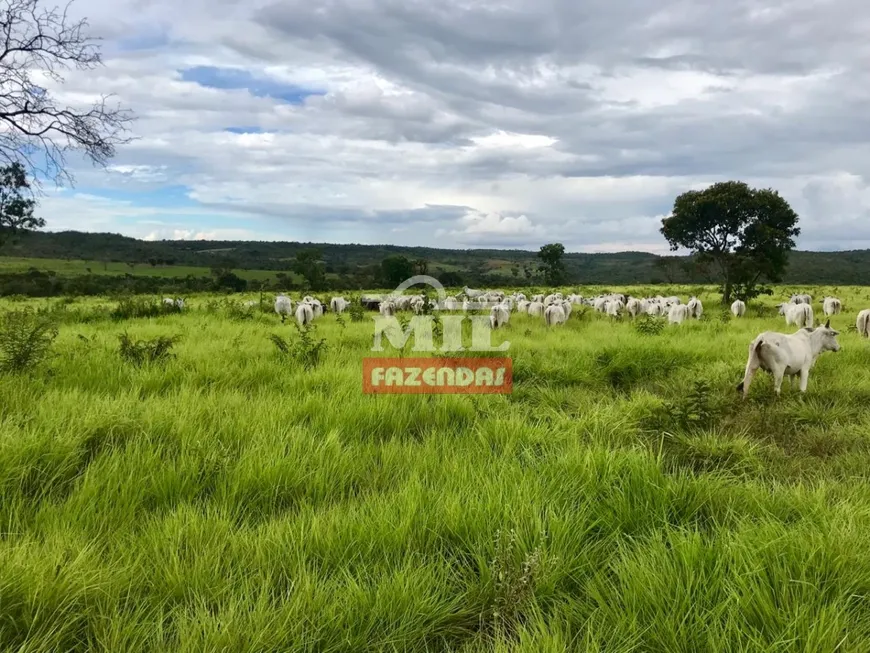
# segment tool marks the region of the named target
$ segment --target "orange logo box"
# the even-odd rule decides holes
[[[378,358],[363,358],[363,391],[367,394],[506,394],[512,393],[512,360],[506,357],[488,358],[477,357],[463,358],[430,357],[420,358]]]

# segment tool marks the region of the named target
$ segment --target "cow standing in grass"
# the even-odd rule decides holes
[[[782,381],[785,375],[789,375],[791,386],[795,375],[800,375],[800,393],[806,393],[809,373],[819,356],[826,351],[840,351],[840,346],[836,339],[839,332],[831,328],[829,319],[822,327],[815,328],[805,327],[791,334],[768,331],[757,336],[749,346],[749,354],[744,376],[737,389],[746,399],[753,377],[759,368],[773,375],[774,379],[774,392],[780,396]]]
[[[870,309],[865,309],[860,311],[856,320],[856,325],[858,334],[864,337],[870,337]]]
[[[730,309],[732,314],[736,317],[744,317],[746,310],[746,303],[739,299],[734,301],[731,305]]]

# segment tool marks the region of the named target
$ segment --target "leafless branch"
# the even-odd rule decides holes
[[[116,147],[134,140],[126,134],[134,117],[130,111],[109,103],[112,96],[104,95],[88,109],[61,106],[39,82],[44,76],[56,83],[64,83],[61,71],[93,69],[103,64],[97,40],[87,35],[87,20],[72,21],[68,16],[69,5],[47,9],[40,6],[41,0],[0,0],[0,163],[20,162],[29,168],[38,187],[40,177],[54,180],[57,185],[73,185],[74,178],[67,168],[67,155],[72,151],[79,151],[95,165],[102,167],[115,155]]]

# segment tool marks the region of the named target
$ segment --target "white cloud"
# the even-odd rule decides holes
[[[50,192],[39,209],[52,229],[110,230],[150,238],[275,238],[430,245],[537,247],[541,242],[560,241],[577,251],[636,249],[668,251],[657,229],[678,193],[729,177],[779,189],[801,215],[800,247],[834,247],[870,237],[870,157],[865,139],[870,11],[856,0],[834,0],[822,5],[801,2],[784,14],[776,4],[717,4],[700,8],[675,0],[663,4],[594,0],[581,11],[569,0],[426,4],[340,0],[328,3],[205,1],[76,0],[73,6],[105,40],[105,69],[68,72],[66,85],[45,82],[61,101],[82,105],[107,92],[138,113],[134,141],[121,149],[107,172],[76,164],[75,172],[81,192]],[[215,88],[197,83],[181,72],[197,66],[211,72]],[[167,186],[184,189],[169,200],[159,194]],[[136,41],[157,44],[148,50],[128,49]],[[247,88],[237,83],[246,74],[252,78]]]

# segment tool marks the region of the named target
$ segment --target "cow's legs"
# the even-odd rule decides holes
[[[809,372],[809,367],[801,368],[800,377],[800,389],[801,393],[805,393],[807,389]]]

